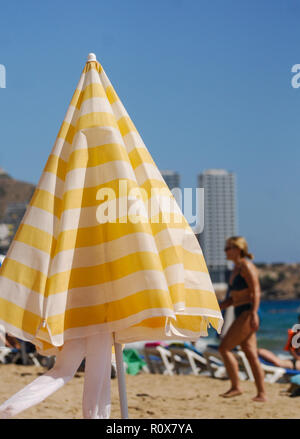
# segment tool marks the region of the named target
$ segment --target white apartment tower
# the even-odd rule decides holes
[[[222,169],[209,169],[198,175],[198,187],[204,188],[204,227],[203,231],[198,237],[213,283],[222,283],[226,281],[226,273],[230,266],[226,258],[224,250],[225,242],[228,237],[237,235],[236,202],[236,183],[234,174]]]

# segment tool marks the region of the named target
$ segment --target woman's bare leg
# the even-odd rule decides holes
[[[264,373],[262,368],[258,357],[256,336],[255,332],[252,332],[247,339],[241,342],[241,347],[245,354],[248,360],[252,370],[256,385],[257,389],[257,395],[252,399],[255,401],[262,402],[266,402],[266,397],[264,381]],[[250,327],[250,321],[249,324]]]
[[[293,369],[293,365],[292,361],[287,359],[288,360],[281,359],[278,357],[272,352],[266,349],[261,348],[259,349],[258,350],[258,355],[265,359],[265,360],[270,362],[274,364],[274,365],[278,367],[289,368]]]
[[[220,396],[229,397],[240,395],[242,392],[240,385],[238,373],[238,364],[236,359],[234,355],[231,351],[245,339],[249,334],[249,328],[247,324],[246,312],[244,312],[234,321],[228,330],[219,347],[219,350],[221,354],[229,377],[231,381],[231,387],[228,391]]]

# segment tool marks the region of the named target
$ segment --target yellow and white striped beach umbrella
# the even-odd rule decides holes
[[[89,56],[59,132],[36,189],[0,270],[0,320],[7,332],[35,344],[39,352],[46,355],[56,354],[66,340],[89,335],[108,330],[114,332],[116,341],[120,343],[147,340],[186,339],[195,340],[202,335],[207,335],[207,326],[211,325],[219,332],[223,321],[203,255],[197,240],[177,204],[169,205],[174,199],[129,116],[101,66],[94,56]]]

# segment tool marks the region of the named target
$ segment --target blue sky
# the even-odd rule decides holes
[[[178,170],[183,187],[196,187],[198,173],[208,168],[225,168],[237,174],[239,233],[246,237],[257,261],[273,261],[300,262],[299,202],[300,124],[300,90],[291,86],[292,66],[300,62],[300,36],[299,31],[300,3],[296,0],[139,0],[33,1],[2,3],[0,14],[0,63],[6,67],[6,89],[0,89],[0,166],[17,179],[37,183],[51,150],[89,52],[95,52],[159,168]]]

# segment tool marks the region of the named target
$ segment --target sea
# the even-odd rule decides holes
[[[260,326],[257,335],[257,343],[259,348],[265,348],[283,356],[288,353],[284,350],[288,335],[288,329],[298,322],[298,315],[300,315],[300,300],[280,300],[278,301],[261,301],[259,310]],[[218,344],[220,340],[216,332],[213,328],[209,328],[207,337],[201,337],[196,343],[196,347],[202,352],[208,344]],[[126,348],[133,348],[141,351],[145,343],[138,342],[136,343],[131,343],[126,345]]]
[[[283,300],[279,301],[261,301],[259,312],[260,318],[260,327],[257,334],[258,347],[269,349],[275,353],[282,353],[287,340],[288,333],[287,332],[293,325],[299,323],[298,318],[300,314],[300,300]]]

